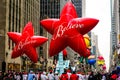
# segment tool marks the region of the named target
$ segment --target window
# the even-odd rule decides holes
[[[43,55],[43,48],[44,47],[40,46],[40,55]]]

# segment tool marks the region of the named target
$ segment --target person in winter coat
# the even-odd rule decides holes
[[[75,72],[74,70],[73,72],[70,76],[70,80],[78,80],[79,78],[79,77]]]
[[[60,75],[60,80],[68,80],[68,75],[66,71],[63,72],[65,73],[62,73],[61,77]]]
[[[31,72],[28,74],[28,80],[34,80],[35,79],[35,75],[33,71],[29,71]]]
[[[94,74],[94,72],[91,72],[89,75],[88,80],[96,80],[96,78]]]

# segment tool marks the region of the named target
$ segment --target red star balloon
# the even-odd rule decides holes
[[[95,27],[99,20],[91,18],[78,18],[76,11],[72,3],[70,2],[68,2],[64,7],[61,13],[60,18],[61,19],[45,19],[41,21],[40,22],[40,23],[47,31],[53,35],[50,43],[49,54],[51,56],[53,56],[57,54],[61,51],[68,46],[74,50],[74,51],[78,52],[81,56],[88,57],[90,55],[90,51],[86,48],[86,45],[84,40],[83,35],[87,33],[93,28]]]
[[[13,32],[9,32],[7,33],[9,37],[15,44],[15,46],[12,53],[12,58],[15,58],[20,56],[23,55],[24,52],[30,59],[32,61],[35,63],[37,62],[38,58],[38,56],[35,48],[39,46],[40,45],[41,45],[47,41],[48,39],[44,37],[40,36],[34,36],[34,30],[31,22],[30,22],[27,24],[26,25],[23,30],[22,33]]]

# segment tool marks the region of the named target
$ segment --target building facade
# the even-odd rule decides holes
[[[98,56],[102,56],[99,50],[98,43],[98,36],[94,34],[96,33],[91,32],[91,54],[94,55],[95,55],[96,62],[95,65],[97,71],[100,71],[101,68],[102,67],[97,64]],[[94,69],[94,68],[93,67],[93,69]]]
[[[116,67],[117,57],[116,55],[118,54],[117,51],[118,51],[119,37],[119,30],[120,32],[119,23],[119,0],[111,0],[111,26],[110,39],[110,62],[113,62],[111,63],[113,64],[110,63],[110,70],[114,69]]]
[[[85,2],[87,0],[71,0],[71,1],[75,6],[78,16],[79,17],[84,17],[85,15],[85,5],[86,7]]]
[[[1,67],[0,65],[0,70],[2,70],[3,66],[2,67],[2,62],[5,62],[5,58],[7,57],[5,57],[7,54],[6,49],[7,49],[5,45],[6,43],[6,39],[5,41],[6,37],[6,29],[5,31],[6,27],[5,29],[6,23],[6,14],[5,16],[6,12],[6,1],[2,0],[0,4],[1,5],[0,8],[1,13],[0,16],[0,20],[1,18],[0,22],[0,26],[1,24],[0,29],[0,38],[1,42],[0,49],[1,47],[0,54],[0,63]],[[4,66],[6,67],[6,62]]]
[[[30,21],[31,21],[34,27],[34,30],[36,34],[34,35],[39,35],[39,24],[40,12],[39,14],[40,10],[40,7],[39,0],[34,1],[32,0],[1,0],[0,7],[1,12],[0,17],[1,20],[0,21],[1,25],[0,32],[2,43],[0,46],[1,50],[0,55],[1,61],[3,61],[4,63],[2,67],[0,66],[0,70],[4,70],[3,69],[4,66],[5,70],[12,70],[21,71],[21,69],[23,70],[25,66],[25,70],[27,68],[28,64],[23,65],[23,61],[22,57],[14,58],[16,59],[11,59],[11,53],[15,45],[9,38],[7,35],[7,32],[17,32],[21,33],[22,30],[26,24]],[[0,63],[1,66],[1,62]]]
[[[60,14],[60,0],[40,0],[40,20],[50,18],[59,18]],[[44,59],[43,62],[46,61],[47,61],[47,64],[42,66],[42,67],[47,69],[47,70],[52,68],[55,66],[53,64],[55,59],[57,56],[57,55],[54,57],[49,57],[49,51],[48,53],[49,49],[50,42],[52,35],[45,30],[41,25],[40,27],[40,34],[43,35],[47,36],[48,40],[46,44],[44,45],[46,46],[40,47],[41,54],[40,52],[40,54],[43,58]]]

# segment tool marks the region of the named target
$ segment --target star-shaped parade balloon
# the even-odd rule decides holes
[[[12,58],[15,58],[20,56],[24,54],[25,53],[30,59],[32,61],[35,63],[37,62],[38,58],[37,52],[36,51],[36,47],[40,46],[41,45],[47,41],[48,39],[44,37],[40,36],[34,36],[34,30],[31,22],[30,22],[27,24],[26,25],[23,30],[22,33],[13,32],[9,32],[7,33],[9,37],[15,44],[15,46],[12,53]]]
[[[74,50],[74,51],[78,52],[81,56],[86,57],[88,57],[90,55],[90,51],[86,48],[86,45],[84,40],[83,35],[87,33],[92,29],[95,27],[99,20],[91,18],[78,18],[74,5],[70,2],[68,2],[64,7],[61,13],[60,18],[61,19],[54,19],[56,18],[50,19],[45,19],[41,21],[40,22],[40,23],[47,31],[53,35],[50,43],[49,51],[49,55],[52,56],[56,55],[57,54],[61,51],[68,46]]]

